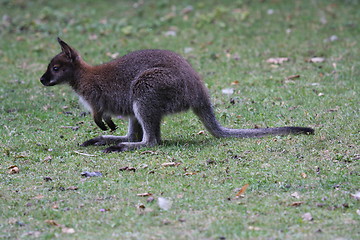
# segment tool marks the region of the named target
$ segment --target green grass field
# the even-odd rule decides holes
[[[237,1],[170,1],[166,0],[148,1],[52,1],[0,0],[0,182],[0,239],[272,239],[358,239],[360,232],[360,206],[357,194],[360,190],[360,120],[360,41],[360,2],[356,0],[254,1],[241,0]],[[209,134],[192,112],[165,117],[162,125],[163,145],[130,152],[103,154],[104,147],[83,148],[78,145],[91,138],[105,133],[98,129],[92,119],[78,103],[78,99],[68,86],[43,87],[39,80],[51,58],[61,51],[56,41],[57,35],[76,48],[89,64],[99,64],[138,49],[155,48],[170,49],[186,57],[202,76],[210,90],[217,117],[224,126],[239,128],[294,126],[313,127],[317,132],[312,136],[269,137],[258,139],[216,139]],[[126,133],[127,122],[123,119],[117,119],[117,135]],[[103,176],[87,178],[80,175],[85,171],[100,171]],[[160,197],[173,202],[169,210],[157,202]],[[285,57],[289,59],[280,64],[266,62],[271,58]],[[241,196],[237,197],[240,190],[246,184],[250,185]],[[233,94],[224,94],[223,89],[233,89]],[[176,163],[165,167],[163,163]]]

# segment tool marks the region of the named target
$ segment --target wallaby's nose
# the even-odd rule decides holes
[[[45,86],[47,86],[48,82],[46,79],[44,75],[40,78],[40,82]]]

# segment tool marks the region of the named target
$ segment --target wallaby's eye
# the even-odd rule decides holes
[[[59,70],[59,66],[55,66],[51,69],[53,69],[53,71],[57,72]]]

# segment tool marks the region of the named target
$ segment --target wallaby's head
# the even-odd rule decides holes
[[[59,38],[58,37],[58,41],[61,47],[62,52],[55,56],[50,62],[46,71],[43,75],[40,80],[43,85],[48,86],[52,86],[63,83],[68,83],[74,80],[74,73],[79,64],[81,58],[77,51],[71,47],[66,43]]]

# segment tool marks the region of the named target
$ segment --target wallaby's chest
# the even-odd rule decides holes
[[[84,107],[84,108],[92,113],[93,113],[93,108],[87,100],[83,97],[79,95],[79,101]]]

